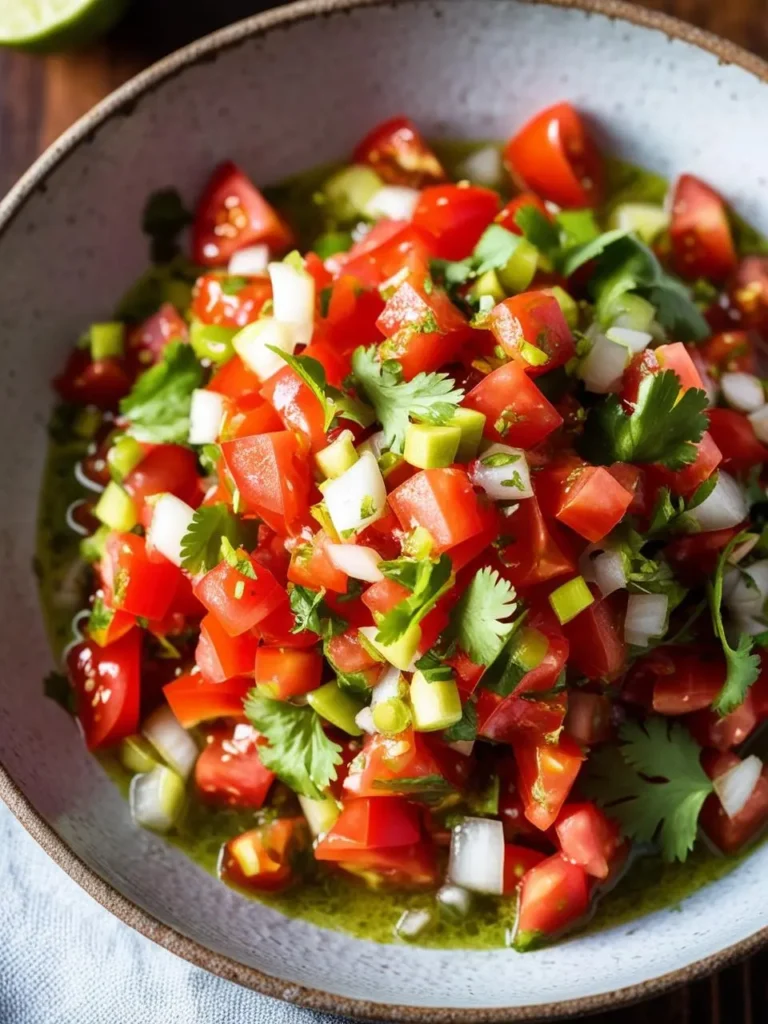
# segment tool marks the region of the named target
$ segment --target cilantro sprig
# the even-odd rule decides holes
[[[292,588],[289,595],[289,602],[295,618],[295,625],[292,630],[293,634],[307,631],[314,632],[320,637],[326,640],[345,631],[348,627],[348,622],[330,609],[324,599],[326,591],[322,588],[316,592],[310,588],[295,584]]]
[[[385,434],[385,444],[393,451],[401,454],[410,417],[440,425],[451,419],[464,396],[463,390],[455,387],[454,380],[444,373],[419,373],[409,382],[403,381],[401,364],[393,360],[379,362],[376,356],[376,346],[356,348],[352,361],[353,377],[356,389],[370,402]]]
[[[189,432],[189,415],[193,391],[201,385],[203,378],[202,368],[191,346],[183,342],[173,341],[165,348],[162,360],[144,372],[137,380],[128,396],[120,402],[120,413],[129,420],[128,433],[141,441],[155,443],[186,443]]]
[[[452,579],[452,564],[448,556],[442,555],[435,561],[424,559],[401,559],[379,563],[379,568],[385,576],[410,590],[411,594],[397,604],[379,619],[376,640],[379,644],[391,645],[404,635],[410,627],[417,624],[424,618],[450,586]]]
[[[212,505],[199,507],[195,512],[188,529],[181,540],[181,564],[184,569],[193,574],[204,573],[214,568],[222,559],[222,542],[226,539],[233,548],[246,545],[248,541],[247,530],[245,526],[223,502]]]
[[[495,661],[514,627],[514,623],[510,620],[517,610],[515,589],[509,582],[500,577],[498,572],[485,567],[475,575],[452,612],[449,630],[460,646],[475,664],[489,666]]]
[[[325,369],[319,361],[307,355],[292,355],[274,346],[266,346],[283,359],[307,386],[318,400],[324,413],[324,432],[329,431],[336,417],[345,418],[367,428],[375,419],[374,412],[363,403],[349,395],[330,385],[327,381]]]

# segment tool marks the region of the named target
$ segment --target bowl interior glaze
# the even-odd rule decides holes
[[[665,911],[532,954],[429,951],[394,945],[384,947],[290,920],[221,886],[162,840],[132,827],[126,805],[82,744],[76,729],[59,708],[42,697],[41,680],[51,667],[32,572],[37,497],[46,445],[45,425],[52,403],[48,383],[85,323],[108,317],[114,301],[145,265],[146,247],[139,228],[143,202],[150,191],[174,183],[191,202],[215,162],[227,156],[243,164],[256,181],[268,182],[343,154],[377,119],[406,110],[429,134],[450,137],[505,137],[533,111],[566,97],[589,114],[609,151],[663,173],[699,172],[719,188],[755,226],[768,231],[768,135],[755,131],[768,109],[768,86],[753,73],[662,31],[573,7],[502,0],[425,0],[328,10],[331,5],[307,3],[226,30],[140,77],[64,138],[0,208],[0,425],[4,512],[0,526],[0,753],[7,773],[34,809],[85,865],[67,864],[99,896],[108,892],[87,869],[116,889],[111,908],[177,951],[223,974],[278,995],[317,1006],[398,1020],[505,1019],[572,1012],[612,1001],[617,990],[646,985],[754,937],[768,919],[768,847],[762,847],[728,876],[685,901],[680,912]],[[46,833],[27,807],[31,828]],[[5,791],[19,807],[19,797],[6,781]]]

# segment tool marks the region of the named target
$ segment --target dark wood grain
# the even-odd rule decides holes
[[[74,55],[59,55],[41,58],[0,51],[0,194],[4,193],[42,150],[101,98],[146,65],[174,49],[217,28],[272,5],[247,0],[135,0],[128,15],[105,42]],[[710,978],[635,1007],[588,1018],[598,1024],[768,1024],[768,951]],[[642,6],[672,14],[729,39],[768,58],[768,0],[643,0]],[[178,10],[177,18],[169,17],[172,10]],[[158,17],[158,8],[163,7],[163,18]]]

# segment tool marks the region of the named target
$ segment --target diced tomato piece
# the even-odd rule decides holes
[[[381,662],[373,658],[360,641],[358,631],[355,627],[343,633],[332,637],[326,645],[326,653],[334,668],[345,674],[353,674],[381,668]]]
[[[490,501],[485,502],[480,498],[477,508],[483,524],[481,531],[472,537],[451,549],[450,556],[454,571],[457,573],[485,551],[500,535],[502,522],[497,507]]]
[[[599,879],[607,879],[609,872],[609,866],[622,841],[617,823],[610,821],[593,802],[565,804],[554,826],[562,856],[571,863],[581,866],[590,875]]]
[[[457,185],[451,184],[437,185],[425,188],[422,192],[413,214],[413,224],[425,231],[434,239],[432,250],[436,257],[448,260],[460,260],[469,256],[485,230],[499,212],[499,196],[496,191],[479,186],[465,183]]]
[[[603,160],[581,117],[569,103],[560,103],[543,110],[527,123],[507,144],[504,151],[504,158],[508,168],[521,184],[543,198],[566,208],[575,208],[598,205],[602,197],[604,175]]]
[[[764,256],[748,256],[741,260],[736,270],[728,283],[728,293],[731,305],[738,314],[739,324],[747,329],[765,331],[768,326],[768,259]],[[737,367],[751,372],[753,367]]]
[[[537,376],[567,363],[575,355],[575,346],[571,332],[555,297],[541,291],[531,291],[507,299],[497,305],[490,313],[489,327],[497,341],[508,355],[520,362],[530,376]],[[546,360],[538,365],[527,360],[523,348],[524,343],[531,345],[547,356]]]
[[[152,447],[137,466],[126,477],[123,485],[135,502],[143,525],[148,526],[151,519],[152,507],[145,502],[147,498],[163,493],[171,493],[196,509],[201,497],[201,485],[194,452],[180,445],[170,444],[161,444]]]
[[[471,332],[468,322],[442,289],[434,287],[428,292],[424,285],[427,278],[403,282],[389,299],[377,321],[377,327],[387,339],[382,348],[382,357],[396,359],[402,365],[404,378],[409,381],[420,372],[432,372],[453,359]]]
[[[326,263],[335,273],[339,273],[368,289],[375,289],[401,271],[403,267],[411,264],[421,266],[426,277],[430,250],[430,237],[407,221],[381,220],[368,233],[347,252],[331,257]],[[329,321],[333,310],[333,324],[329,335],[334,340],[336,333],[335,326],[345,322],[344,314],[349,308],[347,298],[339,298],[334,306],[332,293],[329,309]],[[352,342],[352,338],[343,337],[343,349],[348,350]],[[371,340],[377,340],[378,332]],[[371,306],[374,300],[369,299]]]
[[[268,570],[241,549],[237,554],[251,567],[247,576],[224,561],[204,575],[195,585],[194,592],[205,608],[217,618],[226,632],[233,637],[237,637],[257,625],[285,601],[285,591]]]
[[[502,574],[519,590],[574,572],[576,563],[569,550],[567,541],[556,523],[546,523],[538,500],[534,497],[520,502],[513,514],[505,520],[504,535],[499,537],[499,558]]]
[[[200,633],[195,656],[196,663],[202,676],[209,682],[218,684],[234,677],[253,675],[258,639],[247,632],[235,637],[230,636],[223,628],[216,617],[210,613],[205,616],[200,625]]]
[[[89,641],[81,642],[67,652],[67,671],[76,696],[77,715],[89,750],[113,745],[138,730],[139,720],[142,634],[140,630],[136,628],[105,648]]]
[[[539,863],[546,859],[546,855],[537,850],[514,844],[506,844],[504,859],[504,895],[510,895],[516,891],[525,874]]]
[[[697,711],[685,721],[695,739],[703,746],[710,747],[723,752],[741,744],[753,731],[758,723],[758,719],[753,704],[751,692],[749,690],[743,703],[728,715],[721,717],[713,710],[708,708]]]
[[[305,818],[280,818],[235,837],[226,844],[220,864],[221,878],[237,885],[264,891],[278,891],[287,887],[294,879],[293,863],[297,852],[307,848],[309,840]]]
[[[726,854],[735,853],[762,832],[768,820],[768,768],[764,767],[752,793],[742,810],[732,818],[728,816],[716,794],[711,794],[705,802],[700,815],[700,825],[710,840]],[[717,753],[706,751],[702,759],[704,769],[713,780],[738,765],[741,759],[734,753]]]
[[[683,469],[675,472],[660,466],[653,466],[652,475],[661,483],[669,487],[674,494],[681,495],[688,497],[704,482],[709,478],[722,461],[722,453],[709,432],[705,432],[700,442],[696,445],[697,453],[695,460]]]
[[[206,746],[195,764],[195,781],[198,793],[206,802],[233,807],[258,809],[263,805],[275,778],[275,774],[263,766],[258,753],[259,734],[248,724],[239,722],[232,726],[212,730],[206,737]]]
[[[524,877],[521,884],[514,947],[519,950],[530,949],[575,923],[585,915],[589,902],[589,891],[587,875],[583,868],[568,861],[560,854],[556,854],[532,868]]]
[[[543,201],[534,192],[523,192],[513,198],[510,202],[505,205],[495,220],[507,230],[520,236],[522,232],[515,219],[519,211],[528,207],[533,207],[551,222],[552,218]]]
[[[236,399],[244,395],[260,391],[262,383],[259,377],[245,365],[239,356],[234,356],[217,370],[207,385],[207,389]]]
[[[262,242],[278,253],[289,248],[293,240],[291,230],[240,169],[233,162],[225,162],[218,167],[209,181],[199,201],[194,219],[192,246],[194,263],[210,266],[227,264],[232,255],[239,249]]]
[[[561,522],[589,541],[596,542],[604,538],[623,518],[632,502],[633,494],[624,487],[607,468],[587,465],[577,458],[567,457],[546,467],[537,474],[535,482],[536,493],[545,515],[553,515]]]
[[[359,875],[367,882],[371,883],[371,876],[376,876],[376,886],[397,889],[419,889],[433,887],[438,884],[439,871],[435,847],[429,842],[423,841],[411,846],[384,847],[366,850],[349,851],[343,861],[337,862],[339,867],[352,874]]]
[[[478,500],[465,469],[456,467],[436,469],[423,470],[401,485],[388,496],[389,503],[404,530],[410,531],[419,525],[429,532],[434,542],[434,553],[445,552],[480,532],[485,527]]]
[[[642,660],[655,677],[653,688],[653,710],[662,715],[680,715],[710,707],[725,683],[726,669],[724,660],[711,652],[701,653],[689,650],[672,648],[661,648]]]
[[[563,423],[562,417],[530,378],[520,362],[510,362],[494,370],[470,391],[463,403],[466,407],[477,410],[486,416],[485,435],[495,441],[503,442],[513,447],[532,448]]]
[[[692,279],[703,277],[721,281],[736,268],[737,258],[725,205],[720,195],[704,182],[691,175],[685,174],[680,176],[674,188],[671,207],[670,238],[674,267],[681,276]]]
[[[116,410],[121,399],[128,394],[132,386],[132,381],[121,360],[114,358],[91,361],[89,352],[81,349],[73,349],[63,370],[53,381],[53,387],[64,401],[80,405],[93,405],[102,410]]]
[[[305,694],[315,689],[320,685],[323,668],[323,658],[317,649],[300,649],[260,646],[257,651],[255,661],[255,683],[267,687],[276,700],[284,700]]]
[[[748,471],[753,465],[759,465],[768,462],[768,449],[758,439],[752,425],[747,416],[734,410],[723,408],[708,409],[709,423],[709,434],[722,454],[723,468],[738,472]]]
[[[228,403],[228,407],[225,412],[220,431],[220,439],[226,441],[266,433],[281,431],[284,427],[284,422],[269,402],[257,392],[244,395],[235,402]]]
[[[316,395],[291,367],[286,365],[272,375],[262,388],[260,393],[275,410],[282,421],[283,427],[289,431],[297,431],[305,435],[313,452],[321,450],[328,445],[324,423],[325,414]]]
[[[197,279],[194,290],[190,312],[195,318],[205,324],[240,329],[258,319],[267,301],[272,298],[272,289],[270,279],[266,274],[262,277],[252,277],[244,280],[241,286],[234,290],[232,286],[235,282],[233,278],[214,274],[206,274]]]
[[[591,588],[595,601],[576,618],[562,627],[570,645],[569,663],[579,672],[590,679],[614,680],[624,669],[626,664],[627,648],[623,638],[623,627],[625,604],[623,596],[617,592],[602,600],[597,588]]]
[[[153,315],[129,332],[126,341],[126,348],[129,365],[135,365],[137,370],[155,362],[162,358],[163,352],[168,343],[174,340],[186,341],[188,337],[188,328],[186,322],[171,303],[165,301]]]
[[[697,347],[696,353],[700,355],[707,367],[717,373],[740,371],[754,374],[756,367],[754,349],[749,331],[745,330],[723,332],[715,335]],[[768,286],[768,277],[765,282]]]
[[[355,148],[353,156],[355,162],[371,166],[385,182],[418,188],[446,180],[446,174],[439,161],[412,121],[405,116],[396,116],[376,126]]]
[[[568,710],[564,724],[565,732],[584,748],[605,742],[613,736],[611,716],[612,706],[610,698],[605,694],[578,690],[569,692]]]
[[[101,570],[106,602],[109,607],[152,620],[158,620],[164,618],[169,609],[181,576],[180,570],[166,560],[153,561],[148,558],[144,539],[134,534],[124,533],[113,533],[107,539],[104,556],[101,562]]]
[[[585,756],[581,748],[569,736],[562,736],[557,743],[537,742],[533,740],[517,740],[514,750],[518,769],[520,790],[528,820],[543,831],[549,828],[556,820],[576,779]]]
[[[292,431],[281,431],[261,435],[241,438],[223,443],[221,447],[227,467],[247,507],[264,519],[275,532],[283,534],[296,531],[307,514],[310,479],[306,454]]]
[[[109,609],[104,606],[105,616],[99,616],[99,620],[96,625],[92,625],[93,619],[89,620],[87,627],[88,637],[101,647],[105,647],[126,635],[136,624],[136,616],[123,611]]]
[[[739,526],[716,531],[709,531],[676,537],[664,549],[665,556],[681,580],[686,585],[693,585],[707,579],[714,573],[720,552],[740,531]]]
[[[324,531],[320,529],[310,542],[300,541],[293,547],[287,578],[294,583],[317,590],[322,587],[341,594],[347,593],[349,577],[332,563],[328,554],[328,547],[332,542]]]
[[[253,684],[252,678],[239,677],[220,682],[212,682],[199,673],[182,675],[163,687],[164,695],[175,716],[184,728],[191,728],[206,720],[241,715],[243,708],[243,701]]]
[[[302,355],[315,359],[324,369],[328,383],[335,387],[341,388],[344,380],[349,374],[351,367],[351,359],[346,355],[342,355],[332,340],[326,339],[322,340],[315,340],[303,350]],[[378,306],[380,312],[383,303]],[[340,432],[340,428],[336,427],[335,430]]]
[[[387,578],[372,584],[364,591],[361,598],[363,602],[373,615],[384,615],[402,601],[410,595],[410,591],[404,586],[390,579]]]
[[[332,351],[348,353],[360,344],[366,346],[380,341],[381,335],[376,323],[384,308],[384,302],[377,288],[363,286],[361,282],[349,272],[348,266],[355,263],[350,257],[345,263],[341,276],[332,284],[327,316],[322,326],[321,336]],[[362,260],[379,258],[384,256],[374,248],[372,257],[362,256]],[[374,262],[370,272],[377,277],[378,264]],[[339,382],[331,380],[337,387]]]
[[[343,784],[344,793],[357,797],[390,797],[403,793],[416,797],[419,792],[435,793],[436,778],[442,791],[461,782],[461,772],[467,769],[461,766],[462,756],[447,749],[444,745],[422,733],[416,733],[410,728],[395,736],[380,734],[365,737],[361,756],[352,761]],[[399,780],[408,780],[399,791]],[[423,780],[423,791],[419,786],[416,780]]]
[[[275,647],[291,647],[300,648],[313,647],[317,642],[317,636],[310,631],[304,630],[297,633],[292,632],[296,625],[295,616],[286,600],[274,611],[267,616],[255,627],[255,631],[265,645]]]
[[[678,376],[681,386],[684,391],[691,388],[704,389],[701,377],[686,347],[681,343],[676,343],[662,345],[655,349],[655,354],[662,371],[671,370]]]
[[[336,823],[320,840],[315,847],[314,853],[316,860],[343,861],[349,852],[386,847],[409,846],[421,840],[421,824],[417,808],[402,797],[385,800],[374,798],[360,798],[346,802]]]

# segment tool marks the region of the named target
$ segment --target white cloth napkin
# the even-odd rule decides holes
[[[46,855],[0,802],[0,1024],[344,1024],[343,1019],[300,1009],[259,995],[187,963],[130,929],[88,896]]]

